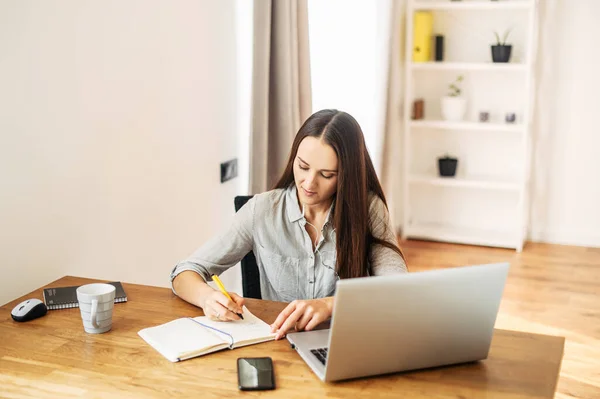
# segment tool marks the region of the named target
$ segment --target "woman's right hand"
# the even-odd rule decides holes
[[[211,320],[224,321],[229,321],[240,320],[240,317],[236,313],[242,314],[243,310],[244,298],[232,292],[228,292],[233,301],[229,300],[222,292],[211,288],[211,291],[204,295],[199,299],[199,303],[203,310],[205,315],[209,317]]]

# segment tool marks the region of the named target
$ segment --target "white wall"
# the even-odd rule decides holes
[[[600,35],[597,18],[600,14],[600,2],[593,0],[570,1],[556,0],[541,3],[541,23],[536,122],[537,141],[535,148],[530,234],[533,240],[557,243],[600,247],[600,166],[597,161],[600,145],[600,74],[600,56],[597,49],[597,39]]]
[[[240,173],[247,174],[247,138],[249,130],[250,74],[251,60],[247,49],[251,44],[251,7],[240,0],[164,2],[160,0],[39,2],[22,0],[0,3],[0,305],[66,274],[155,285],[167,286],[170,268],[231,220],[234,195],[247,192],[247,178],[219,183],[219,162],[240,157]],[[225,283],[239,287],[239,270],[225,276]],[[238,42],[246,32],[246,43]]]

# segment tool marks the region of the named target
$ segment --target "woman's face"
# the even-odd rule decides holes
[[[338,176],[338,158],[333,148],[318,138],[312,137],[305,137],[300,144],[294,162],[293,169],[295,182],[299,197],[301,202],[307,205],[315,205],[330,200],[332,196],[336,193]]]

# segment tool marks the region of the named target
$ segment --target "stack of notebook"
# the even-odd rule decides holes
[[[78,307],[78,303],[76,289],[80,286],[71,286],[67,287],[45,288],[43,292],[44,301],[48,309],[52,310],[59,309],[73,308]],[[115,299],[115,303],[123,302],[127,302],[127,296],[120,282],[111,282],[107,284],[110,284],[116,287]]]

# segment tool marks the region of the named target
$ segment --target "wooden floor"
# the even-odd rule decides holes
[[[566,338],[564,354],[556,398],[600,398],[600,248],[590,248],[533,243],[528,243],[521,254],[511,250],[417,241],[400,241],[411,272],[438,268],[508,261],[511,266],[496,326],[498,328],[561,336]]]

